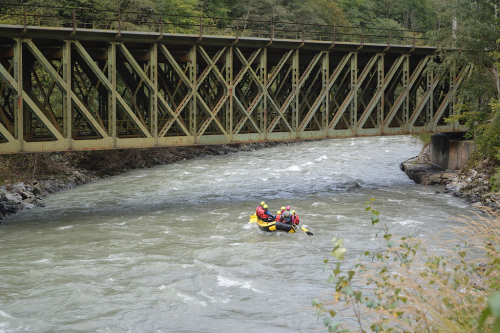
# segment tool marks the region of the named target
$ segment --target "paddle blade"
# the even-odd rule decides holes
[[[306,229],[307,228],[302,227],[301,226],[301,230],[302,230],[308,235],[312,236],[314,234]]]

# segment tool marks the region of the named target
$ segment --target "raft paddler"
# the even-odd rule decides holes
[[[275,217],[269,212],[267,203],[262,206],[262,209],[259,210],[259,206],[257,209],[256,214],[258,218],[259,219],[266,222],[271,222],[275,220]]]
[[[259,211],[262,211],[263,209],[263,205],[264,207],[265,203],[263,200],[258,207],[256,209],[256,215],[259,216]]]
[[[282,212],[281,216],[284,223],[288,224],[292,224],[292,216],[291,207],[289,206],[287,206],[285,211]]]
[[[282,211],[280,210],[278,211],[277,212],[277,213],[275,217],[275,221],[278,222],[283,222],[282,219]]]
[[[298,225],[299,223],[299,217],[293,209],[291,212],[292,213],[292,217],[291,219],[293,224]]]

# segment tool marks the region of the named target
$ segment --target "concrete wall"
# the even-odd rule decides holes
[[[457,170],[463,167],[467,161],[474,148],[472,140],[465,140],[463,137],[463,133],[440,133],[432,136],[431,139],[430,158],[430,162],[440,167],[445,170]]]

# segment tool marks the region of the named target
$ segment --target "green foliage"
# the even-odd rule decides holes
[[[498,52],[498,41],[500,37],[498,8],[498,2],[487,0],[445,0],[436,2],[436,6],[440,28],[434,31],[432,35],[440,49],[439,53],[440,61],[437,72],[456,71],[468,66],[472,69],[462,83],[457,97],[456,114],[447,120],[452,121],[457,121],[468,126],[469,130],[469,137],[474,137],[477,148],[477,157],[482,158],[486,157],[493,158],[498,155],[500,146],[498,101],[500,91],[498,65],[500,56]]]
[[[390,234],[389,229],[383,223],[379,228],[379,213],[374,207],[374,199],[367,203],[366,211],[370,213],[371,225],[378,228],[377,239],[383,242],[385,249],[375,253],[365,252],[365,258],[356,262],[344,261],[346,250],[341,239],[334,239],[332,255],[334,259],[330,264],[329,259],[324,260],[324,270],[332,270],[326,282],[332,285],[331,299],[323,300],[317,298],[312,301],[313,306],[329,332],[470,332],[482,330],[484,332],[498,332],[500,325],[500,213],[492,213],[487,216],[479,216],[478,220],[462,219],[466,227],[452,231],[456,233],[457,237],[450,246],[451,250],[446,253],[432,253],[426,249],[423,242],[418,239],[410,237],[400,237]],[[436,240],[442,244],[443,240]]]
[[[415,138],[419,140],[426,146],[426,145],[431,143],[431,138],[433,134],[431,133],[421,133],[423,134],[419,134],[412,136]]]
[[[430,29],[434,27],[436,13],[431,4],[432,0],[288,0],[281,1],[275,0],[128,0],[121,1],[71,0],[60,1],[49,0],[29,0],[18,3],[27,5],[28,24],[37,25],[53,20],[52,24],[71,24],[74,7],[79,26],[91,28],[118,28],[118,11],[122,12],[122,28],[129,30],[154,30],[161,19],[169,32],[193,32],[200,16],[219,18],[206,24],[216,26],[223,20],[228,18],[245,20],[274,21],[343,26],[387,27],[404,30],[413,29]],[[7,7],[1,10],[0,22],[8,24],[22,24],[23,18],[19,15],[19,8]],[[41,18],[45,15],[50,15],[54,18]],[[63,7],[58,9],[50,8],[53,6]],[[108,11],[116,12],[111,15]]]
[[[492,192],[500,192],[500,168],[498,168],[494,171],[496,172],[490,177],[490,185]]]

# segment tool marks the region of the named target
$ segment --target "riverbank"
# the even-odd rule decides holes
[[[7,215],[14,214],[20,210],[44,206],[43,198],[49,194],[60,191],[71,189],[77,186],[102,178],[108,177],[122,173],[132,169],[145,168],[174,163],[178,161],[214,155],[223,155],[243,151],[250,151],[280,145],[291,145],[295,142],[264,142],[259,143],[182,147],[97,151],[6,155],[0,155],[0,185],[0,208],[0,220]]]
[[[495,170],[495,166],[493,162],[488,160],[484,160],[474,165],[470,163],[460,170],[455,171],[451,170],[445,170],[431,163],[429,159],[430,146],[426,145],[419,155],[401,163],[400,167],[409,177],[417,183],[425,186],[430,185],[445,185],[445,192],[455,197],[461,198],[472,204],[476,207],[487,207],[496,210],[500,210],[500,195],[491,193],[490,179]]]

